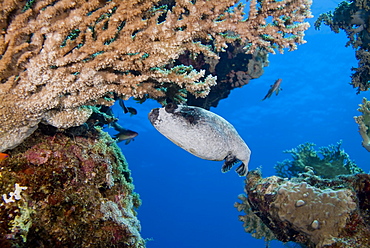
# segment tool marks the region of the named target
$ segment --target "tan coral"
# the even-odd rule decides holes
[[[358,111],[362,113],[362,115],[360,116],[355,116],[354,118],[356,122],[359,126],[359,132],[362,138],[363,139],[362,144],[365,149],[370,152],[370,129],[369,131],[370,125],[370,102],[369,100],[368,102],[366,98],[363,98],[362,103],[363,104],[359,104],[359,106]]]
[[[305,182],[297,183],[293,183],[288,181],[279,187],[276,199],[273,203],[273,208],[280,220],[290,222],[293,228],[308,235],[313,242],[319,247],[330,245],[335,242],[335,237],[338,237],[341,231],[346,225],[350,215],[357,207],[356,203],[351,199],[355,197],[355,193],[348,189],[340,189],[336,190],[328,189],[321,189],[310,185]]]
[[[45,113],[45,115],[44,119],[46,119],[46,124],[48,124],[58,128],[67,128],[71,127],[75,125],[81,125],[85,123],[88,118],[89,118],[93,111],[91,108],[83,107],[85,108],[81,107],[80,108],[72,109],[67,109],[64,111],[60,111],[52,110]]]
[[[264,224],[273,232],[275,238],[283,242],[294,241],[306,247],[369,247],[369,218],[368,214],[369,204],[367,198],[361,196],[367,194],[370,178],[368,174],[343,175],[332,179],[323,179],[313,173],[312,168],[306,167],[307,171],[290,180],[275,176],[263,178],[260,171],[250,171],[247,177],[245,190],[247,197],[240,198],[243,203],[235,205],[240,210],[244,210],[246,215],[255,214],[263,223],[257,221],[245,222],[243,226],[252,227],[258,225],[255,229],[258,236],[268,235],[263,229]],[[250,221],[256,216],[244,216],[239,220]],[[253,229],[249,228],[245,230],[253,233]],[[250,208],[253,212],[247,209]]]
[[[303,43],[303,31],[308,28],[308,24],[303,22],[304,18],[310,17],[310,0],[265,1],[257,4],[255,0],[251,2],[251,11],[247,20],[243,20],[243,8],[239,6],[230,11],[235,4],[235,0],[219,1],[215,0],[201,1],[178,0],[169,11],[159,6],[159,0],[146,1],[142,0],[121,1],[47,0],[35,1],[5,0],[0,3],[0,86],[0,152],[13,147],[20,143],[34,131],[40,121],[48,122],[50,112],[77,112],[80,107],[86,105],[95,105],[102,102],[110,104],[104,99],[111,91],[126,99],[130,97],[142,98],[147,97],[155,99],[163,96],[163,91],[159,90],[164,82],[178,85],[199,97],[203,97],[207,95],[211,86],[215,84],[216,78],[210,75],[204,75],[202,71],[188,70],[181,72],[166,67],[186,51],[195,54],[203,53],[207,57],[217,59],[217,52],[225,48],[229,42],[239,39],[247,45],[249,53],[260,47],[272,52],[285,48],[296,49],[296,43]],[[78,125],[83,118],[77,118],[71,123],[59,125],[63,127]],[[268,16],[272,16],[273,22],[279,26],[265,23]],[[225,34],[235,34],[233,39]]]

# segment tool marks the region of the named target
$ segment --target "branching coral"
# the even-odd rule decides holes
[[[362,104],[359,104],[360,108],[358,108],[358,111],[362,113],[362,114],[363,115],[354,117],[354,118],[356,122],[359,126],[359,132],[363,140],[362,144],[365,149],[370,152],[370,102],[369,100],[368,102],[366,98],[363,98]]]
[[[41,121],[64,129],[66,121],[60,117],[71,120],[68,126],[76,126],[84,122],[90,114],[80,106],[100,104],[112,105],[112,92],[125,99],[131,97],[156,99],[165,95],[164,85],[174,85],[200,97],[207,95],[211,86],[216,83],[216,77],[186,66],[171,67],[172,63],[183,53],[202,54],[208,58],[218,59],[217,53],[227,47],[228,43],[238,40],[245,45],[246,51],[252,52],[258,48],[272,52],[276,49],[281,51],[285,48],[296,49],[296,44],[303,43],[304,31],[310,26],[303,20],[311,15],[310,10],[311,0],[285,0],[251,1],[248,18],[243,20],[243,5],[234,7],[236,0],[218,1],[193,1],[187,0],[169,1],[168,6],[157,0],[148,1],[138,0],[125,1],[79,0],[41,0],[35,1],[5,0],[1,2],[0,15],[0,111],[2,117],[0,124],[0,151],[14,147],[32,133]],[[269,17],[271,22],[267,23]]]
[[[312,143],[307,143],[299,145],[298,147],[290,150],[284,151],[286,153],[291,153],[293,160],[285,160],[282,162],[278,162],[275,168],[279,176],[287,178],[295,177],[304,172],[307,166],[311,167],[315,172],[315,173],[323,178],[333,178],[338,175],[359,173],[363,173],[363,170],[358,167],[350,158],[348,154],[341,148],[341,142],[339,142],[335,145],[331,145],[327,147],[320,147],[318,152],[312,148],[316,145]]]
[[[360,0],[350,0],[341,2],[333,12],[331,11],[321,14],[315,24],[315,28],[319,29],[322,23],[329,26],[334,33],[339,33],[340,30],[344,30],[349,40],[345,46],[352,46],[356,51],[356,57],[358,61],[358,68],[352,68],[353,71],[351,84],[357,89],[357,93],[363,91],[367,91],[370,87],[370,33],[370,28],[369,24],[370,18],[370,5],[368,1]]]
[[[236,207],[239,212],[240,212],[244,211],[245,215],[241,215],[239,216],[239,220],[243,222],[243,226],[246,233],[251,233],[252,237],[260,239],[264,238],[265,241],[270,241],[274,239],[276,239],[273,233],[272,232],[252,210],[247,197],[242,194],[237,197],[241,200],[241,203],[237,201],[234,205],[234,207]]]

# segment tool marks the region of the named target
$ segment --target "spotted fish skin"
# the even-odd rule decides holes
[[[240,176],[245,176],[248,170],[248,166],[251,152],[247,145],[230,123],[220,116],[216,114],[201,108],[193,106],[177,105],[170,103],[166,107],[153,109],[149,114],[148,117],[153,126],[163,135],[180,147],[198,157],[207,160],[220,161],[225,160],[224,164],[222,167],[222,172],[229,171],[234,164],[241,161],[242,163],[236,170]]]

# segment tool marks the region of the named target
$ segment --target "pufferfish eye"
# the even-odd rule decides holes
[[[178,106],[174,103],[168,103],[165,107],[165,111],[168,113],[173,113]]]

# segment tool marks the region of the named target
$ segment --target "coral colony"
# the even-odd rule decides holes
[[[290,180],[274,176],[262,179],[260,172],[256,171],[250,172],[247,177],[245,190],[248,196],[242,195],[238,197],[243,202],[234,204],[239,211],[243,211],[247,214],[240,217],[246,231],[259,238],[263,237],[267,240],[277,239],[284,242],[293,241],[305,247],[369,247],[369,233],[368,224],[370,220],[368,215],[369,199],[369,182],[370,178],[368,174],[344,175],[331,180],[323,179],[313,173],[310,167],[298,177]]]
[[[311,17],[311,0],[249,0],[246,7],[232,0],[187,0],[153,1],[129,0],[124,1],[80,0],[2,0],[0,6],[0,134],[0,152],[4,157],[0,162],[0,192],[2,199],[0,206],[0,247],[121,247],[144,248],[146,241],[141,236],[136,210],[141,204],[140,197],[136,194],[128,165],[116,142],[100,128],[117,120],[108,111],[116,100],[133,98],[143,103],[147,99],[153,99],[164,105],[170,102],[191,104],[207,108],[214,106],[234,88],[243,86],[263,74],[263,67],[268,66],[268,54],[297,49],[297,45],[304,43],[304,33],[310,25],[304,20]],[[312,161],[327,163],[339,168],[346,167],[350,173],[360,172],[338,146],[320,151],[324,157],[312,152],[311,145],[307,144],[291,151],[295,160],[282,162],[277,168],[286,178],[275,176],[263,179],[259,171],[250,171],[246,180],[245,194],[239,197],[242,202],[234,205],[246,214],[240,217],[247,232],[258,238],[269,240],[294,241],[307,247],[369,247],[369,218],[370,180],[367,174],[332,176],[322,179],[320,167],[312,167]],[[369,9],[367,2],[358,0],[342,3],[334,13],[328,13],[319,18],[318,26],[322,21],[336,30],[345,28],[350,39],[350,44],[359,49],[357,55],[360,62],[368,59],[368,48],[359,43],[359,37],[366,37]],[[363,114],[355,119],[359,125],[364,147],[369,150],[369,135],[370,119],[369,103],[365,98],[359,110]],[[360,91],[368,89],[368,80],[363,77],[367,64],[362,62],[360,67],[355,69],[352,84]],[[312,156],[304,158],[306,150],[310,150]]]
[[[35,131],[40,122],[59,128],[67,128],[83,124],[92,113],[91,109],[83,106],[100,105],[110,106],[114,103],[113,94],[125,99],[132,97],[142,99],[146,98],[161,99],[169,92],[183,89],[197,97],[205,97],[212,86],[217,83],[217,76],[202,70],[195,69],[190,65],[174,65],[181,54],[187,54],[188,58],[203,56],[205,62],[216,66],[220,57],[218,53],[237,43],[241,45],[240,52],[253,54],[256,50],[262,50],[272,53],[286,49],[295,50],[298,44],[304,43],[304,32],[310,25],[303,20],[311,16],[310,10],[311,0],[260,1],[252,0],[249,4],[250,10],[245,20],[242,5],[234,6],[237,1],[195,1],[183,0],[162,2],[158,0],[148,1],[106,1],[62,0],[56,1],[44,0],[36,1],[4,0],[0,12],[0,55],[0,80],[1,84],[0,99],[1,104],[0,113],[0,152],[16,146]]]
[[[27,188],[28,187],[21,186],[20,187],[18,183],[15,183],[15,190],[16,191],[8,193],[9,197],[5,194],[4,193],[2,197],[5,203],[15,202],[16,200],[20,200],[21,198],[21,194],[22,190],[26,190]]]

